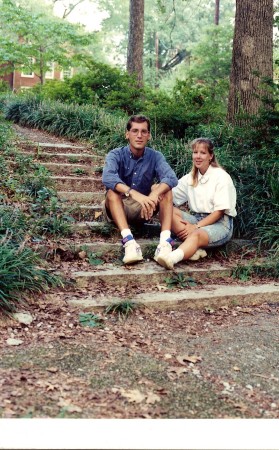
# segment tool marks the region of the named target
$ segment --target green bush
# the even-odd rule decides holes
[[[18,246],[9,242],[2,241],[0,247],[0,311],[9,312],[16,310],[17,305],[23,303],[27,300],[27,294],[32,294],[46,290],[50,286],[63,286],[61,279],[55,275],[48,272],[45,268],[39,267],[43,263],[38,255],[30,249]]]

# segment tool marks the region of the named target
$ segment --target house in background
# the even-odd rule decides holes
[[[40,78],[33,72],[29,69],[23,66],[22,71],[16,70],[11,73],[4,75],[0,76],[0,79],[7,82],[11,89],[16,92],[20,90],[32,88],[36,84],[40,83]],[[58,69],[54,62],[49,71],[45,75],[45,80],[52,80],[54,79],[58,80],[62,80],[66,78],[71,78],[73,75],[73,68],[61,70]]]

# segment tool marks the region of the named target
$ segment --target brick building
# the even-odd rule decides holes
[[[40,83],[40,78],[33,72],[26,68],[22,68],[22,71],[16,70],[11,73],[4,75],[0,76],[0,80],[1,79],[7,82],[10,87],[12,91],[17,91],[30,88],[39,83]],[[54,62],[51,69],[45,75],[45,79],[48,80],[54,79],[61,80],[72,77],[73,73],[73,69],[59,71]]]

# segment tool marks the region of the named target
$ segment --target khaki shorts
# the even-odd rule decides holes
[[[128,223],[143,223],[147,221],[141,217],[141,204],[134,200],[130,197],[124,197],[123,195],[122,201],[124,206],[124,210],[127,220]],[[110,211],[106,208],[105,201],[104,199],[102,202],[102,209],[104,217],[107,222],[112,223],[113,219],[111,218]],[[154,215],[158,213],[158,208],[154,213]]]

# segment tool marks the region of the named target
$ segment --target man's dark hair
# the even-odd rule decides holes
[[[142,123],[147,122],[148,128],[149,133],[150,131],[150,121],[146,116],[140,115],[134,115],[129,118],[129,119],[126,126],[127,131],[131,131],[130,130],[132,126],[132,122],[137,123]]]

